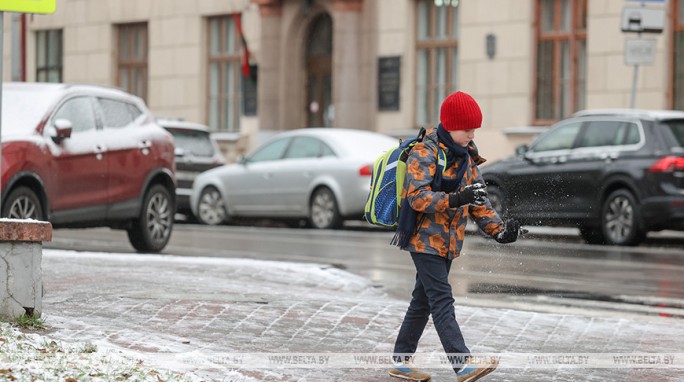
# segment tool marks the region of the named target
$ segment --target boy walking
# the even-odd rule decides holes
[[[404,187],[404,194],[397,232],[398,247],[410,253],[416,269],[416,281],[411,300],[395,343],[394,354],[395,366],[389,371],[392,376],[415,381],[429,381],[431,376],[415,367],[411,360],[430,315],[445,351],[452,359],[452,366],[459,382],[475,381],[492,372],[498,365],[497,361],[474,360],[470,353],[455,317],[452,289],[448,279],[452,261],[459,256],[463,243],[468,214],[472,215],[480,228],[500,243],[510,243],[517,240],[520,224],[514,220],[502,221],[489,202],[485,186],[477,166],[485,161],[479,154],[473,141],[476,129],[481,128],[482,114],[478,104],[471,96],[463,92],[455,92],[447,97],[441,105],[439,126],[428,131],[424,141],[415,145],[407,161],[407,174]],[[443,173],[437,173],[438,160],[446,161]]]

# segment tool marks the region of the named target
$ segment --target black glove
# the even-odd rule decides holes
[[[470,185],[466,185],[463,190],[458,192],[449,194],[449,207],[454,208],[469,204],[473,204],[480,207],[486,203],[487,193],[485,185],[481,183],[475,183]]]
[[[512,243],[516,241],[521,231],[520,223],[514,219],[509,219],[505,221],[503,229],[493,237],[497,242],[503,244]]]

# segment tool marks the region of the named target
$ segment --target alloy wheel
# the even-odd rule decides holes
[[[623,196],[618,196],[610,201],[605,212],[605,223],[606,232],[612,242],[617,243],[625,242],[633,232],[634,228],[634,208],[629,200]]]
[[[311,222],[314,227],[323,229],[334,228],[340,225],[341,221],[337,207],[336,201],[332,191],[326,188],[323,188],[315,192],[311,202]]]
[[[147,216],[146,221],[150,238],[154,241],[164,241],[169,235],[170,237],[173,216],[169,199],[162,193],[157,193],[152,196],[145,212]]]
[[[198,212],[199,218],[204,224],[213,225],[221,224],[226,219],[225,204],[218,190],[214,188],[209,188],[202,192],[198,206]]]
[[[9,212],[7,217],[13,219],[32,219],[39,220],[38,212],[37,206],[35,205],[33,200],[26,196],[20,196],[12,202],[9,208]]]

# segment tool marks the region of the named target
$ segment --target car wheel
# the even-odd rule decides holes
[[[507,212],[504,206],[504,199],[503,194],[498,187],[491,185],[487,187],[488,198],[492,207],[503,220],[507,216]],[[477,233],[482,237],[486,239],[492,239],[492,237],[484,232],[480,227],[476,225],[477,229]],[[475,219],[471,217],[472,221],[476,224]]]
[[[5,201],[3,199],[2,217],[13,219],[26,219],[43,220],[44,218],[42,206],[35,192],[29,188],[24,186],[20,186],[10,192]]]
[[[218,225],[224,223],[227,217],[224,201],[219,191],[213,187],[206,187],[201,193],[198,204],[198,219],[201,223],[209,225]]]
[[[162,185],[158,184],[151,187],[145,196],[139,218],[134,221],[132,226],[128,231],[129,240],[135,249],[141,252],[159,252],[165,247],[169,240],[171,235],[174,218],[175,208],[170,191]]]
[[[322,229],[340,228],[342,224],[342,219],[339,212],[335,196],[329,188],[323,187],[316,190],[311,198],[310,211],[310,217],[309,217],[312,227]]]
[[[606,240],[602,230],[600,227],[580,225],[579,228],[580,235],[585,242],[589,244],[606,244]]]
[[[640,211],[635,198],[629,191],[622,189],[613,192],[607,197],[603,205],[601,216],[602,232],[605,239],[605,243],[611,245],[638,245],[646,235],[640,227]]]

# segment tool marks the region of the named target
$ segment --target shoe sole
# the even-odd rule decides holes
[[[464,382],[473,382],[478,380],[486,376],[494,371],[498,366],[498,361],[494,361],[492,364],[481,373],[473,376],[474,377],[463,381]]]
[[[423,382],[427,382],[431,380],[431,377],[430,377],[426,379],[425,378],[421,379],[413,378],[408,376],[404,374],[395,374],[390,371],[389,374],[391,376],[397,378],[413,381]]]

